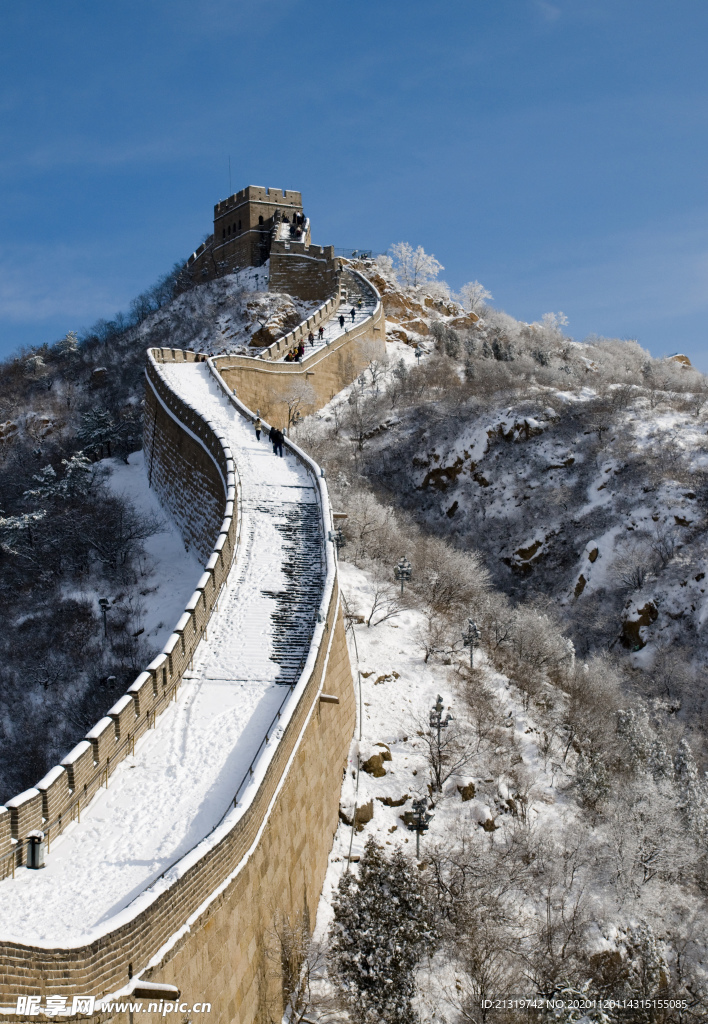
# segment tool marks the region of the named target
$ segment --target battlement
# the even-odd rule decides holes
[[[245,203],[262,203],[273,206],[284,206],[302,209],[302,196],[299,191],[285,190],[255,186],[248,186],[216,204],[214,208],[215,219]]]
[[[285,240],[274,240],[271,244],[271,256],[278,254],[286,254],[307,256],[314,258],[329,260],[334,260],[334,246],[324,246],[312,244],[308,245],[305,241]]]

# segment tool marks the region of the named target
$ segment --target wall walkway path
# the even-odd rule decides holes
[[[83,814],[53,845],[44,871],[21,870],[0,885],[0,937],[36,945],[72,945],[89,941],[119,923],[123,913],[160,875],[208,834],[230,806],[237,788],[289,686],[295,684],[307,656],[324,586],[323,542],[320,509],[312,478],[289,450],[282,459],[274,455],[266,438],[258,442],[250,423],[234,409],[203,361],[162,366],[162,372],[172,391],[197,408],[224,433],[231,450],[238,453],[241,526],[240,549],[204,638],[176,702],[162,716],[158,728],[145,734]]]
[[[319,333],[319,327],[310,329],[315,341],[311,344],[304,335],[305,358],[327,347],[337,340],[346,335],[355,327],[359,327],[371,318],[378,305],[378,295],[370,286],[366,287],[352,274],[346,274],[347,285],[341,296],[339,306],[328,316],[320,321],[323,331],[322,338]],[[285,358],[285,348],[277,361],[283,362]],[[344,317],[344,323],[340,322],[340,317]],[[355,316],[350,315],[353,309]]]

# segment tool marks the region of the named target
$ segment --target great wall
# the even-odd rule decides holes
[[[289,438],[282,461],[253,436],[254,409],[267,421],[284,425],[292,388],[299,388],[303,413],[321,408],[385,348],[385,320],[380,297],[370,282],[335,259],[333,248],[312,247],[299,193],[249,187],[215,207],[214,234],[187,262],[193,283],[269,260],[271,288],[322,303],[294,332],[253,356],[208,356],[179,349],[154,349],[147,353],[144,445],[149,482],[206,568],[164,649],[79,744],[35,786],[0,807],[0,1011],[6,1021],[28,1019],[17,1007],[17,997],[97,997],[96,1010],[80,1019],[128,1020],[128,1013],[100,1010],[100,1000],[157,984],[176,986],[185,1005],[211,1002],[211,1021],[264,1021],[282,1001],[281,980],[268,959],[268,946],[282,921],[313,921],[338,817],[340,784],[355,721],[355,701],[340,606],[332,516],[324,474]],[[322,334],[298,362],[283,362],[284,352],[322,326]],[[47,849],[45,869],[27,870],[28,850],[42,836]],[[174,821],[181,823],[179,840],[172,835]]]

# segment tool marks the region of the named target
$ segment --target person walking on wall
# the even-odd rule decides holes
[[[352,323],[354,323],[355,319],[355,309],[353,306],[350,312]]]
[[[344,328],[345,318],[343,314],[340,314],[339,319],[340,328],[342,329]]]
[[[272,444],[273,448],[273,453],[276,454],[276,436],[278,432],[276,426],[271,426],[269,433],[269,439]]]
[[[254,425],[257,441],[260,441],[260,439],[262,428],[262,423],[257,410],[257,415],[255,420]]]
[[[315,339],[312,331],[310,331],[308,336],[308,340],[311,347],[313,347]]]
[[[320,324],[318,331],[320,341],[323,339],[324,335],[324,327]]]
[[[276,428],[274,431],[275,437],[274,436],[273,446],[274,454],[283,457],[283,449],[284,435],[282,431]]]

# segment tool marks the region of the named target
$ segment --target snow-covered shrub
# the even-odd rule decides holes
[[[361,1024],[413,1024],[417,1017],[412,1005],[415,989],[415,968],[425,951],[431,948],[434,936],[417,869],[406,859],[399,847],[389,858],[371,836],[367,841],[357,876],[349,872],[341,878],[333,903],[334,917],[329,954],[330,975]]]

